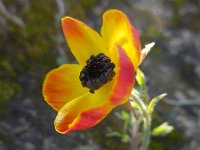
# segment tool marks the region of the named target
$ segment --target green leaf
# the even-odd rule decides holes
[[[122,142],[124,143],[128,143],[130,140],[130,136],[127,134],[122,134],[121,139]]]
[[[144,89],[145,83],[145,77],[143,72],[139,69],[137,69],[136,80],[139,85],[142,89]]]
[[[107,130],[106,136],[109,137],[121,137],[121,133],[113,130],[111,127],[108,127],[106,128]]]
[[[167,96],[167,93],[164,93],[152,99],[149,104],[147,110],[148,108],[148,113],[151,114],[154,110],[155,105],[166,96]]]
[[[121,116],[124,121],[130,120],[129,119],[129,113],[125,111],[121,111]]]
[[[168,134],[174,130],[174,127],[170,125],[166,122],[164,122],[164,123],[157,127],[152,130],[152,135],[155,136],[164,136]]]
[[[112,131],[114,132],[107,133],[106,136],[109,137],[121,137],[121,133],[120,133],[116,131]]]
[[[125,111],[121,111],[120,113],[118,112],[115,113],[116,116],[124,121],[125,121],[129,120],[129,113]]]

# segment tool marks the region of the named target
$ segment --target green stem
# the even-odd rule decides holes
[[[143,122],[143,129],[142,144],[140,148],[142,150],[147,150],[148,148],[149,142],[150,144],[151,128],[151,117],[148,113],[148,112],[147,108],[145,104],[136,94],[132,93],[131,96],[131,97],[138,106],[141,112],[142,112]]]
[[[128,120],[125,120],[125,122],[123,126],[123,133],[127,133],[126,132],[128,126],[128,122],[129,124]]]
[[[141,93],[142,97],[142,101],[143,100],[145,104],[148,104],[149,97],[147,91],[146,85],[144,85],[144,86]]]
[[[143,124],[144,122],[143,127],[143,139],[142,144],[140,149],[143,150],[147,150],[148,148],[149,142],[150,144],[151,130],[151,120],[150,116],[147,118],[143,118]]]

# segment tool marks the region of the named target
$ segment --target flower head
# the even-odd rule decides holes
[[[101,30],[101,36],[91,28],[82,22],[70,17],[64,17],[62,20],[63,31],[68,45],[79,64],[65,64],[49,72],[46,77],[43,86],[43,92],[44,98],[48,104],[58,112],[54,124],[57,131],[64,134],[76,130],[83,130],[94,126],[104,119],[114,107],[127,102],[134,84],[135,76],[135,72],[140,62],[141,49],[139,36],[136,30],[126,15],[121,10],[108,10],[103,15],[103,24]]]

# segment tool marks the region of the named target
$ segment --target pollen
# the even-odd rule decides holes
[[[114,70],[115,66],[115,64],[111,62],[111,59],[103,54],[104,53],[101,53],[95,56],[93,55],[86,61],[87,65],[81,70],[79,78],[83,87],[86,87],[90,89],[90,93],[94,93],[94,91],[98,89],[104,85],[112,80],[115,74]]]

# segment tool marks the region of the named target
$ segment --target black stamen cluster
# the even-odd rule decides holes
[[[80,74],[79,78],[81,82],[83,87],[85,87],[89,88],[91,93],[94,93],[94,90],[96,90],[100,88],[103,85],[112,80],[115,74],[114,70],[115,66],[114,63],[111,62],[110,58],[106,56],[102,53],[99,54],[95,56],[93,55],[86,61],[87,65],[84,67],[80,73]]]

